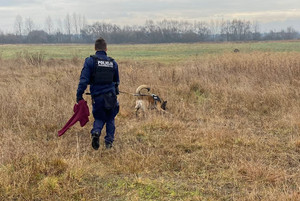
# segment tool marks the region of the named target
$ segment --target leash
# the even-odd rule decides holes
[[[135,94],[127,92],[121,91],[119,91],[119,93],[128,94],[128,95],[137,96],[148,96],[150,95],[144,94]],[[92,93],[89,92],[85,93],[85,95],[92,95],[90,94]]]
[[[121,93],[135,96],[153,96],[149,94],[135,94],[122,91],[118,91]]]
[[[144,95],[130,93],[129,92],[119,91],[119,93],[121,93],[135,96],[142,96]],[[92,95],[90,94],[92,93],[89,92],[85,93],[85,95]]]
[[[121,91],[118,92],[121,93],[135,96],[139,96],[139,94],[135,94],[127,92]]]

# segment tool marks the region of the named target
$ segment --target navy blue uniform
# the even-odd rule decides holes
[[[91,133],[100,133],[105,123],[106,123],[106,129],[105,144],[112,144],[114,140],[115,127],[115,123],[114,119],[119,111],[119,104],[116,99],[116,87],[119,83],[119,79],[118,64],[114,60],[107,56],[106,51],[97,51],[94,57],[90,57],[86,58],[81,74],[76,96],[77,96],[77,100],[82,98],[82,96],[88,85],[90,84],[90,91],[92,96],[93,102],[93,115],[95,120],[93,126]],[[101,79],[107,79],[101,75],[95,77],[96,65],[98,65],[94,62],[102,63],[105,66],[107,62],[107,68],[113,72],[107,74],[112,75],[111,80],[103,82]],[[111,104],[115,98],[116,104],[111,105]]]

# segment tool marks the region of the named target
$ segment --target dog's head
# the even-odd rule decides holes
[[[162,101],[161,106],[162,109],[165,110],[166,110],[167,101]]]

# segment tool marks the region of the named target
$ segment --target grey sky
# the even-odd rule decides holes
[[[146,20],[153,19],[154,21],[166,19],[194,21],[205,21],[227,19],[240,19],[260,22],[262,29],[277,29],[292,26],[300,31],[300,1],[298,0],[201,0],[108,0],[52,0],[0,0],[0,30],[7,32],[13,32],[15,19],[17,15],[22,16],[24,20],[31,17],[37,28],[43,28],[47,16],[51,16],[54,23],[65,18],[66,15],[75,13],[85,16],[89,23],[97,21],[103,22],[107,22],[120,25],[144,24]]]

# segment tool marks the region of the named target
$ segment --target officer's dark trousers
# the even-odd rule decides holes
[[[106,129],[105,144],[109,144],[113,143],[114,139],[115,129],[115,121],[114,119],[119,110],[119,106],[116,107],[112,109],[106,109],[105,107],[104,96],[101,95],[96,97],[93,100],[93,115],[95,120],[93,125],[93,129],[91,131],[92,134],[97,132],[101,134],[101,132],[105,124],[106,124]]]
[[[106,122],[102,120],[96,119],[95,120],[93,126],[93,130],[92,128],[91,133],[95,133],[96,132],[101,133],[101,132],[103,128],[105,123],[106,123],[106,135],[104,139],[106,144],[112,144],[114,140],[115,127],[115,123],[114,119],[106,121]]]

